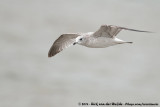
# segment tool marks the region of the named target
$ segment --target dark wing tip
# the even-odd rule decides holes
[[[48,53],[48,57],[50,57],[54,56],[51,49],[50,49]]]
[[[125,42],[128,43],[132,44],[134,42]]]
[[[60,52],[60,50],[55,46],[53,44],[48,53],[48,57],[52,57],[56,55],[56,54]]]
[[[150,33],[154,33],[155,32],[141,30],[132,29],[124,27],[120,27],[121,29],[133,31],[140,32]]]
[[[48,53],[48,56],[49,58],[53,56],[51,53]]]
[[[49,52],[48,55],[49,58],[54,56],[61,51],[56,51],[58,52]]]

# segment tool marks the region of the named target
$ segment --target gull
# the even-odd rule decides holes
[[[137,30],[124,27],[117,26],[111,25],[103,25],[95,32],[79,33],[71,33],[63,34],[56,40],[55,41],[51,47],[48,53],[48,57],[50,57],[54,56],[58,53],[65,49],[66,48],[70,47],[70,46],[78,44],[79,45],[85,46],[91,48],[104,48],[115,45],[120,44],[128,43],[132,43],[133,42],[124,41],[120,39],[116,38],[116,35],[122,30],[126,30],[140,32],[145,32],[152,33],[148,31]]]

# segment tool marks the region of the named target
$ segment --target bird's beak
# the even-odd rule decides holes
[[[74,42],[73,45],[75,45],[79,42]]]

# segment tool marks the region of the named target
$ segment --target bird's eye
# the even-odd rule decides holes
[[[82,38],[80,38],[80,41],[82,41]]]

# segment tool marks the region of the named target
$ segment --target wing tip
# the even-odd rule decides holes
[[[134,42],[125,42],[128,43],[132,44]]]
[[[53,56],[51,52],[49,50],[48,54],[48,58],[51,58]]]
[[[124,27],[120,27],[121,29],[133,31],[140,32],[151,33],[155,33],[151,31],[140,30],[128,28]]]
[[[48,52],[48,58],[50,58],[57,54],[58,52],[55,53],[52,49]]]
[[[62,50],[60,50],[55,47],[54,48],[54,44],[49,51],[48,54],[48,56],[49,58],[54,56],[60,52]]]
[[[52,46],[49,51],[48,54],[49,59],[50,57],[54,56],[53,52],[54,53],[53,49],[54,50],[53,46]]]
[[[58,53],[48,53],[48,58],[50,58],[56,55]]]
[[[48,53],[48,58],[51,58],[53,56],[49,54]]]

